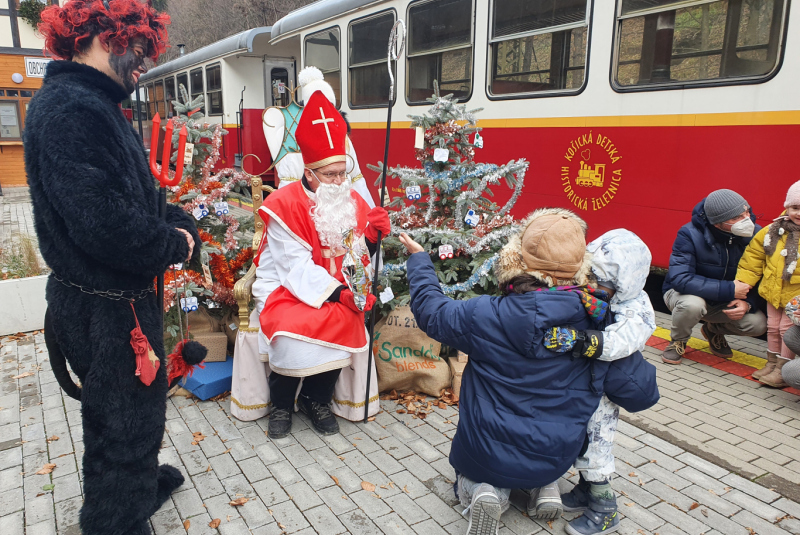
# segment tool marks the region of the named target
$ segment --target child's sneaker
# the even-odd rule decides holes
[[[568,493],[560,495],[561,499],[563,510],[567,512],[582,512],[588,507],[588,496],[590,488],[590,483],[583,478],[583,474],[581,472],[579,483]]]
[[[552,520],[560,517],[563,510],[560,493],[557,481],[540,488],[532,490],[527,505],[527,512],[530,517],[542,520]]]
[[[499,527],[499,523],[502,512],[502,503],[500,498],[493,486],[483,483],[476,488],[472,497],[468,510],[470,510],[470,517],[467,531],[467,535],[497,535]]]
[[[616,531],[619,529],[619,524],[620,520],[617,510],[616,497],[609,498],[598,498],[590,493],[587,494],[588,500],[588,507],[584,510],[583,515],[572,521],[566,527],[566,532],[570,535],[599,535]]]

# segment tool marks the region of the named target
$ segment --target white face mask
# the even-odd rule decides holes
[[[754,233],[755,225],[749,217],[741,220],[735,223],[731,226],[730,233],[736,236],[745,237],[752,237]]]

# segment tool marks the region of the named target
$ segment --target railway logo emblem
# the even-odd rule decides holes
[[[572,140],[564,155],[566,163],[561,169],[561,184],[568,199],[577,209],[597,211],[607,206],[615,196],[620,186],[622,175],[622,170],[619,161],[622,157],[618,148],[606,135],[590,132]]]

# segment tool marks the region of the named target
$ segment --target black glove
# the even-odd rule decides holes
[[[576,331],[576,341],[573,350],[573,356],[583,356],[589,358],[596,358],[602,355],[603,351],[603,345],[604,335],[603,331],[592,330]]]

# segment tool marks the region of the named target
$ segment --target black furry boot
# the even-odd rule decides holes
[[[185,481],[184,477],[178,469],[170,465],[159,465],[158,470],[158,487],[155,508],[153,514],[164,504],[174,490],[180,487]]]

